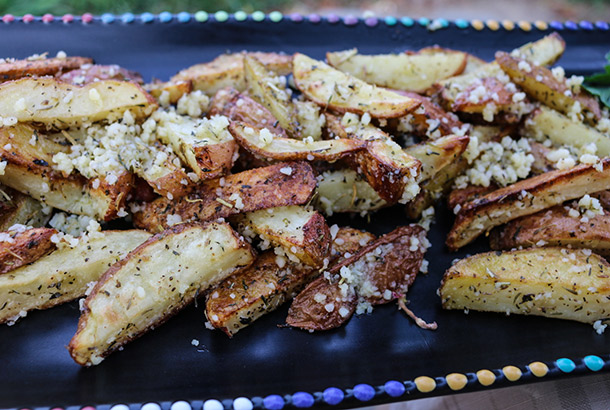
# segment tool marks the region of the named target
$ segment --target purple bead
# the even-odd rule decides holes
[[[593,30],[594,28],[593,24],[591,22],[584,20],[579,23],[579,25],[580,27],[585,30]]]
[[[270,410],[281,410],[284,406],[284,400],[281,396],[277,395],[270,395],[266,397],[263,400],[264,407]]]
[[[356,25],[358,22],[358,18],[357,18],[353,16],[347,16],[345,17],[344,18],[344,24],[349,26]]]
[[[326,389],[325,389],[323,393],[323,398],[326,403],[332,405],[336,405],[343,401],[344,397],[344,392],[341,390],[335,387],[330,387]]]
[[[609,28],[609,26],[607,22],[603,21],[597,21],[595,24],[595,26],[599,29],[604,30],[608,30]]]
[[[392,397],[398,397],[405,393],[406,388],[405,388],[404,384],[401,383],[397,381],[389,381],[384,384],[384,389],[387,394]]]
[[[317,14],[310,14],[308,17],[309,21],[313,23],[319,23],[321,21],[321,17]]]
[[[327,16],[327,21],[330,23],[334,24],[340,21],[340,17],[338,15],[334,14],[331,14]]]
[[[302,22],[303,20],[303,16],[299,13],[293,13],[289,16],[291,20],[291,21],[296,22]]]
[[[292,395],[292,402],[295,407],[302,408],[306,408],[311,407],[314,403],[314,398],[310,393],[304,392],[297,392]]]
[[[366,18],[365,21],[364,21],[367,26],[372,27],[376,26],[378,23],[378,19],[374,17],[368,17],[370,18]]]
[[[358,400],[363,401],[368,401],[372,399],[375,395],[375,389],[371,386],[367,384],[359,384],[354,387],[353,391],[354,395]]]
[[[576,30],[578,29],[578,25],[573,21],[566,21],[564,24],[567,29],[572,30]]]
[[[562,23],[558,21],[551,21],[549,24],[550,27],[557,30],[561,30],[565,28],[564,27]]]

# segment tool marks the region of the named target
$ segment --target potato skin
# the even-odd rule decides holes
[[[94,60],[84,57],[68,57],[64,58],[49,58],[30,61],[26,59],[9,62],[0,64],[0,81],[4,81],[15,80],[24,77],[36,77],[60,74],[72,70],[77,69],[85,64],[92,64]]]
[[[16,233],[13,237],[14,242],[0,242],[0,274],[3,274],[33,262],[50,253],[56,249],[56,244],[51,241],[51,236],[58,232],[54,229],[46,228],[33,228],[20,233]]]
[[[106,80],[131,81],[142,85],[144,82],[140,74],[134,71],[128,70],[117,65],[99,65],[95,64],[81,67],[58,76],[60,80],[77,85],[87,84],[95,81]]]

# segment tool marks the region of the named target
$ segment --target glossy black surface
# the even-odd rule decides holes
[[[73,363],[65,348],[75,330],[79,314],[76,302],[43,312],[33,312],[13,327],[0,326],[0,407],[45,406],[156,401],[220,399],[321,390],[330,386],[349,388],[359,383],[382,384],[389,380],[411,380],[421,375],[442,376],[452,372],[471,372],[484,368],[500,368],[508,364],[525,365],[535,360],[551,361],[560,357],[578,358],[588,354],[609,354],[609,335],[596,335],[591,326],[557,320],[489,314],[441,311],[436,291],[442,274],[454,258],[486,248],[485,239],[457,254],[449,254],[443,246],[444,236],[453,219],[443,208],[439,208],[437,222],[429,237],[434,246],[429,250],[430,274],[418,278],[408,296],[413,310],[427,320],[436,320],[440,328],[435,332],[420,330],[392,305],[377,308],[373,314],[352,319],[346,327],[317,335],[276,326],[284,321],[286,309],[270,314],[230,340],[222,333],[205,330],[203,308],[191,306],[166,324],[125,347],[95,368],[83,369]],[[144,24],[140,23],[102,25],[22,23],[0,24],[0,55],[22,57],[36,52],[65,50],[68,54],[90,56],[100,63],[115,63],[141,72],[147,80],[153,77],[166,79],[183,67],[210,59],[225,51],[253,50],[300,51],[321,58],[325,51],[356,47],[366,53],[414,49],[435,44],[469,51],[489,60],[497,49],[507,50],[548,33],[535,30],[528,33],[516,29],[512,32],[449,28],[430,33],[422,27],[387,27],[382,23],[377,27],[332,25],[324,21],[320,23],[254,22]],[[602,68],[604,54],[610,49],[610,37],[603,31],[563,31],[568,48],[560,63],[570,72],[590,72]],[[372,218],[370,224],[357,218],[352,223],[380,234],[407,222],[399,210],[384,210]],[[198,348],[191,344],[193,338],[201,342]]]

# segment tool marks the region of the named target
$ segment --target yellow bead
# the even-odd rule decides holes
[[[503,27],[508,31],[512,31],[514,29],[515,25],[513,21],[507,20],[503,20],[502,23]]]
[[[540,30],[544,30],[548,29],[548,24],[544,21],[540,20],[536,20],[534,24],[536,28]]]
[[[485,25],[484,24],[481,20],[472,20],[471,23],[471,25],[474,29],[479,31],[484,29]]]
[[[522,374],[521,370],[517,367],[513,366],[507,366],[502,369],[502,370],[506,378],[510,381],[516,381],[520,379],[522,375]]]
[[[419,376],[421,377],[417,377],[414,381],[416,386],[419,391],[423,393],[427,393],[432,391],[436,388],[436,384],[435,380],[429,377],[425,376]]]
[[[491,30],[493,31],[497,31],[498,30],[500,26],[498,22],[495,20],[487,20],[486,23],[487,27]]]
[[[526,21],[520,21],[518,24],[520,28],[524,31],[531,31],[532,27],[531,23],[530,23]]]
[[[489,370],[483,369],[484,370],[479,370],[476,374],[477,377],[480,384],[484,386],[489,386],[495,382],[496,378],[495,374]]]
[[[468,381],[467,377],[463,374],[459,373],[452,373],[446,376],[447,385],[451,388],[451,389],[455,391],[463,389],[466,385]]]
[[[542,377],[546,376],[549,370],[547,365],[545,363],[539,362],[533,362],[528,365],[528,366],[533,375],[537,377]]]

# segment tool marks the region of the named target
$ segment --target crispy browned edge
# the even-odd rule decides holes
[[[56,244],[51,241],[51,236],[58,232],[54,229],[48,228],[33,228],[17,234],[13,236],[14,242],[0,242],[0,274],[6,273],[20,267],[31,263],[50,253],[56,249]]]
[[[180,214],[184,222],[193,219],[200,222],[220,218],[224,218],[235,214],[273,207],[291,205],[301,205],[308,202],[313,195],[316,185],[316,180],[311,166],[305,162],[287,162],[272,165],[267,167],[252,169],[224,177],[224,183],[222,187],[218,179],[205,181],[195,187],[191,193],[178,199],[159,198],[146,204],[144,210],[133,215],[134,225],[153,232],[157,232],[168,226],[166,219],[168,214]],[[227,198],[233,193],[239,193],[245,206],[241,209],[226,206],[216,200],[216,198]],[[290,166],[293,171],[290,175],[282,174],[279,169]],[[216,195],[217,189],[220,189],[220,195]],[[250,183],[257,180],[259,185]]]
[[[127,263],[132,259],[137,258],[141,252],[151,244],[160,241],[166,236],[178,234],[189,229],[198,227],[204,229],[209,225],[218,223],[203,224],[197,223],[186,223],[171,227],[151,237],[126,255],[125,257],[112,265],[100,278],[84,301],[76,332],[67,347],[70,354],[74,360],[78,364],[86,366],[88,363],[82,363],[78,361],[79,357],[75,353],[75,348],[74,344],[76,336],[84,330],[90,312],[89,305],[89,301],[93,299],[103,284],[109,280]],[[163,324],[186,306],[192,302],[192,300],[184,299],[171,310],[164,313],[166,314],[156,322],[150,325],[151,330]],[[149,329],[144,329],[126,339],[122,343],[118,343],[102,353],[100,357],[106,357],[124,345],[146,333]],[[231,229],[239,244],[243,248],[249,249],[253,256],[253,261],[255,253],[251,247],[241,236]],[[220,224],[229,226],[226,222]]]
[[[75,84],[86,84],[92,82],[104,80],[108,80],[129,81],[141,84],[145,83],[139,73],[119,66],[115,64],[109,65],[101,65],[95,64],[85,67],[87,68],[80,67],[62,74],[57,77],[63,81]],[[83,77],[83,82],[74,82],[76,77]]]
[[[172,104],[176,104],[181,97],[186,94],[190,93],[193,89],[191,81],[179,81],[172,83],[173,82],[147,84],[146,87],[149,93],[154,97],[158,99],[165,90],[169,93],[169,102]]]
[[[28,76],[39,76],[54,75],[60,72],[69,71],[80,67],[85,64],[92,64],[93,60],[90,58],[74,56],[75,57],[57,58],[49,58],[38,60],[17,60],[13,62],[7,62],[0,64],[0,81],[4,81],[13,80]]]
[[[525,191],[535,197],[539,195],[546,195],[545,190],[562,183],[568,183],[574,178],[585,175],[599,173],[590,165],[580,165],[573,168],[562,170],[557,170],[535,176],[494,191],[480,198],[474,200],[465,204],[457,215],[453,226],[446,239],[446,244],[450,250],[456,250],[473,240],[485,231],[484,230],[473,236],[464,237],[464,233],[477,214],[484,214],[505,202],[511,202],[520,200],[521,192]],[[610,165],[610,157],[602,160],[604,172],[608,172],[607,169]],[[558,204],[549,202],[547,208]],[[538,211],[541,209],[531,209],[530,214]]]

